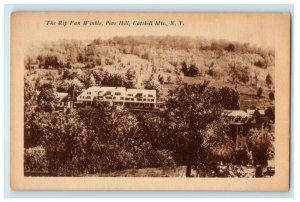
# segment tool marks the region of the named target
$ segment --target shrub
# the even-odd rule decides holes
[[[24,172],[27,173],[33,174],[46,173],[48,172],[48,161],[45,154],[45,149],[39,146],[31,148],[25,149],[24,150]]]

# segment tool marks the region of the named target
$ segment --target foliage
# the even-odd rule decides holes
[[[46,112],[50,112],[50,113],[55,109],[57,102],[55,94],[54,86],[50,83],[45,83],[41,88],[41,90],[37,98],[38,105],[40,109]]]
[[[157,78],[156,79],[153,73],[148,79],[143,82],[144,88],[147,89],[156,90],[157,95],[159,95],[161,91],[161,85]]]
[[[275,95],[273,91],[272,90],[269,94],[269,98],[272,102],[275,98]]]
[[[213,96],[218,100],[219,104],[220,102],[221,107],[227,110],[235,110],[240,109],[239,99],[240,101],[239,93],[235,90],[229,87],[223,87],[217,91],[216,95]]]
[[[236,82],[236,79],[241,82],[245,84],[250,80],[249,73],[249,67],[244,65],[240,63],[233,63],[229,64],[229,75],[231,75],[232,81]]]
[[[267,161],[273,158],[274,158],[274,144],[273,146],[274,138],[274,133],[267,130],[269,129],[263,127],[259,130],[255,129],[250,130],[249,147],[252,152],[252,155],[255,166],[256,165],[266,166],[267,165]]]
[[[76,113],[65,114],[59,113],[54,113],[49,120],[45,127],[43,127],[43,133],[42,144],[46,151],[46,156],[49,162],[49,166],[48,169],[50,173],[65,175],[75,175],[83,172],[85,164],[84,161],[86,140],[88,136],[87,132],[83,126],[83,123],[79,119]]]
[[[130,68],[126,71],[125,76],[127,80],[132,80],[136,79],[136,72],[133,68]]]
[[[263,90],[260,86],[257,91],[257,97],[260,98],[262,96]]]
[[[203,143],[205,154],[203,157],[205,159],[196,163],[196,169],[200,173],[205,176],[216,177],[226,177],[225,173],[220,171],[220,165],[233,162],[235,157],[235,143],[231,136],[229,136],[229,127],[228,123],[225,120],[215,121],[210,124],[207,128],[204,134],[204,139]]]
[[[196,164],[206,165],[205,158],[206,153],[205,149],[204,140],[205,132],[208,126],[215,121],[220,121],[222,109],[212,97],[211,89],[207,87],[209,82],[204,82],[200,84],[189,85],[185,84],[169,92],[168,99],[166,103],[167,109],[166,114],[168,125],[168,147],[173,152],[173,156],[178,165],[187,165],[187,176],[190,176],[191,167]]]
[[[267,86],[269,86],[273,84],[273,80],[271,75],[269,74],[267,74],[266,78],[266,82]]]
[[[198,75],[199,73],[199,68],[194,64],[192,64],[188,67],[185,61],[184,62],[183,61],[181,65],[182,67],[182,71],[185,76],[189,76],[193,77]]]
[[[268,116],[268,119],[274,123],[275,123],[275,111],[274,107],[269,107],[265,110],[265,114],[267,118]]]
[[[48,161],[45,154],[45,149],[40,146],[36,147],[33,147],[28,149],[24,149],[24,168],[25,176],[27,172],[30,174],[48,173]]]

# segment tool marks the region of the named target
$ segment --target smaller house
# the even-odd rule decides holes
[[[59,103],[60,104],[56,107],[63,109],[65,107],[69,108],[71,107],[71,103],[68,98],[68,93],[62,92],[57,92],[57,96]]]

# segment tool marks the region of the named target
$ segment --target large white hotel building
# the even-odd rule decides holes
[[[110,103],[111,105],[122,106],[137,108],[142,107],[156,108],[156,90],[140,89],[127,89],[124,87],[106,87],[92,86],[85,90],[78,96],[77,97],[77,103],[81,103],[89,105],[92,104],[93,100],[96,99],[99,101],[105,101]]]

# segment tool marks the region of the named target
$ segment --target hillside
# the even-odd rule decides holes
[[[145,36],[116,37],[108,40],[96,39],[92,41],[84,41],[64,40],[53,42],[48,42],[34,43],[26,48],[25,61],[25,68],[28,70],[26,79],[34,82],[38,79],[41,83],[45,81],[55,80],[58,86],[65,81],[64,71],[67,70],[73,77],[66,79],[73,79],[76,77],[81,83],[80,85],[84,88],[91,84],[100,84],[105,74],[118,75],[118,78],[123,78],[122,84],[128,82],[127,71],[132,75],[131,82],[135,88],[144,88],[146,80],[153,79],[159,84],[160,94],[162,98],[166,95],[169,89],[175,87],[176,83],[182,81],[190,83],[197,83],[207,80],[211,81],[211,86],[217,87],[228,86],[234,88],[240,92],[241,96],[241,108],[248,108],[253,104],[262,107],[275,104],[267,98],[269,93],[275,90],[273,83],[275,64],[275,54],[274,50],[269,50],[247,43],[232,42],[224,40],[209,40],[201,38],[193,38],[177,36],[165,36],[159,37]],[[260,86],[263,89],[262,98],[257,100],[255,97]],[[121,82],[107,82],[106,85],[115,85]],[[269,74],[272,82],[266,83],[266,79]],[[32,68],[39,69],[33,72]],[[88,80],[92,78],[92,82]]]

